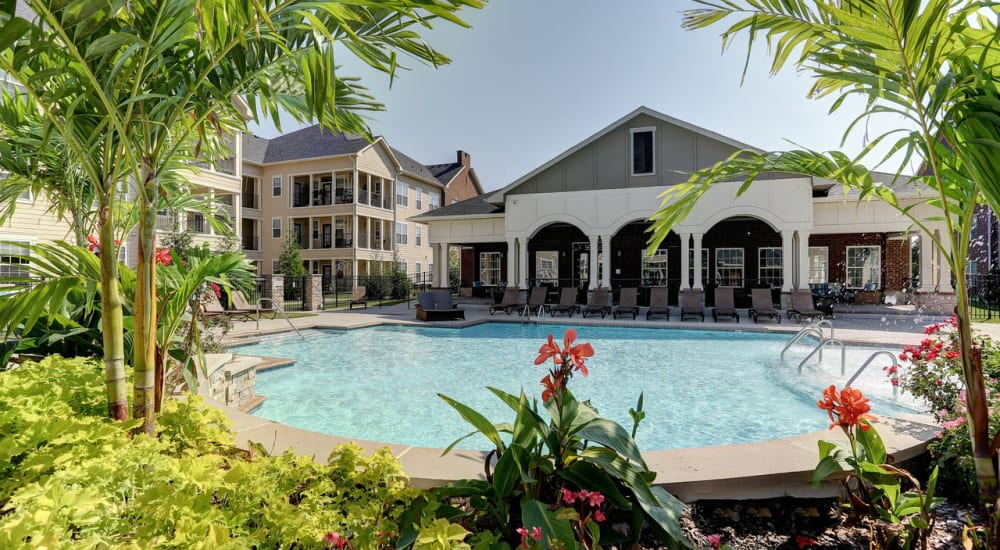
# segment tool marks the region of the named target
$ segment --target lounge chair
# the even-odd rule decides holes
[[[549,311],[553,317],[558,313],[568,313],[569,317],[572,317],[573,313],[579,311],[579,307],[576,305],[577,291],[577,287],[564,287],[561,291],[559,304],[551,307]]]
[[[821,317],[825,316],[824,312],[815,308],[811,290],[805,289],[801,290],[791,290],[791,305],[787,314],[790,319],[794,317],[797,322],[801,322],[803,317],[812,318]]]
[[[367,288],[363,286],[358,286],[353,289],[351,298],[349,304],[349,310],[356,306],[362,306],[365,310],[367,307]]]
[[[734,293],[732,287],[717,287],[714,292],[715,304],[712,310],[713,321],[717,322],[720,316],[733,318],[738,324],[739,320],[739,315],[734,304]]]
[[[750,316],[756,324],[761,317],[766,317],[775,319],[779,325],[781,322],[780,311],[774,307],[772,299],[771,290],[764,288],[751,289],[751,294],[752,306],[749,312]]]
[[[620,290],[619,302],[614,308],[612,312],[613,318],[617,318],[617,315],[631,313],[634,321],[638,313],[639,309],[637,305],[637,288],[633,287],[625,287]]]
[[[449,291],[445,290],[434,290],[436,291],[422,292],[418,294],[418,303],[416,309],[416,315],[417,319],[427,321],[461,319],[465,319],[465,313],[463,309],[456,307],[451,298]]]
[[[243,317],[244,320],[249,320],[254,317],[259,318],[260,314],[265,310],[258,306],[251,306],[240,292],[234,291],[229,295],[233,303],[234,310],[226,312],[230,314],[235,314]],[[276,312],[271,308],[266,309],[272,313],[272,318],[276,317]]]
[[[209,292],[207,298],[202,305],[202,318],[217,317],[227,313],[222,304],[214,293]]]
[[[646,314],[646,319],[649,320],[652,315],[664,315],[667,321],[670,315],[668,303],[668,289],[665,287],[653,287],[650,291],[650,302]]]
[[[682,289],[680,300],[680,317],[683,322],[685,316],[699,316],[703,322],[705,320],[703,303],[702,298],[703,294],[703,290],[699,289]]]
[[[602,319],[611,312],[610,301],[610,290],[606,288],[596,288],[591,293],[590,301],[582,310],[583,317],[586,317],[588,313],[600,313]]]
[[[519,289],[515,285],[514,287],[507,287],[499,304],[494,304],[489,306],[490,315],[494,315],[499,310],[503,310],[508,315],[518,307],[518,303]]]
[[[529,316],[534,312],[539,315],[544,311],[547,311],[547,307],[545,304],[547,293],[547,287],[541,286],[532,287],[527,304],[517,306],[521,315],[527,314]]]

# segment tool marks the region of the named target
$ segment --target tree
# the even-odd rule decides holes
[[[133,416],[143,420],[143,432],[154,434],[154,369],[156,349],[155,222],[159,199],[188,191],[184,175],[195,160],[224,157],[227,139],[245,128],[247,118],[277,117],[282,109],[297,120],[317,120],[323,127],[369,135],[359,112],[382,108],[354,78],[340,75],[334,56],[346,51],[393,78],[402,54],[436,66],[449,60],[426,44],[415,31],[439,19],[464,24],[454,13],[462,6],[481,6],[480,0],[257,0],[159,0],[146,2],[73,0],[28,0],[35,19],[17,17],[12,0],[3,0],[0,4],[0,69],[19,85],[43,116],[46,133],[59,134],[87,179],[97,187],[99,241],[103,250],[112,250],[116,190],[122,185],[134,186],[138,224],[137,279],[135,307],[134,384]],[[101,255],[106,375],[111,416],[122,419],[127,408],[124,383],[123,332],[117,264],[111,254]]]
[[[724,46],[743,34],[748,38],[747,59],[760,38],[767,39],[773,74],[789,63],[815,79],[809,98],[834,98],[831,110],[840,109],[849,97],[858,96],[866,103],[845,132],[845,137],[871,115],[888,114],[904,118],[906,126],[875,137],[859,155],[801,150],[762,153],[742,150],[723,162],[692,174],[688,182],[668,189],[654,221],[649,249],[654,250],[673,225],[684,219],[700,196],[716,183],[742,181],[741,194],[763,172],[789,172],[829,179],[860,192],[861,200],[879,199],[895,208],[932,239],[925,225],[934,218],[945,221],[948,230],[935,242],[955,277],[956,310],[975,464],[981,500],[996,505],[998,483],[993,458],[1000,441],[993,439],[980,362],[971,337],[968,291],[963,278],[975,205],[984,200],[998,211],[1000,202],[1000,94],[997,89],[998,51],[996,40],[998,8],[988,2],[953,0],[815,0],[694,0],[703,7],[685,12],[685,29],[705,28],[735,16],[735,20],[722,34]],[[889,153],[877,163],[886,164],[894,153],[902,154],[896,185],[917,185],[928,191],[918,204],[934,207],[934,216],[921,216],[915,206],[899,203],[893,185],[877,185],[863,162],[881,141],[891,145]],[[912,159],[923,163],[918,175],[907,179],[901,172]]]
[[[307,274],[301,254],[301,248],[295,235],[289,235],[283,243],[278,259],[278,272],[286,277],[293,278],[301,278]]]

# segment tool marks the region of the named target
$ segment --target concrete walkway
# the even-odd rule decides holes
[[[837,486],[834,482],[814,491],[808,483],[817,460],[817,440],[845,441],[838,429],[759,443],[649,452],[643,453],[648,465],[657,475],[656,481],[683,500],[766,498],[783,496],[814,497],[836,495]],[[864,344],[884,344],[894,348],[922,341],[924,325],[943,320],[944,316],[925,316],[911,309],[874,306],[867,310],[837,311],[832,321],[836,337],[846,342]],[[466,311],[466,320],[428,323],[416,320],[412,303],[352,310],[325,311],[290,321],[298,329],[313,328],[351,329],[387,323],[462,327],[489,321],[523,322],[519,315],[489,314],[487,303],[466,301],[462,306]],[[400,461],[416,487],[436,486],[457,479],[483,477],[485,453],[470,451],[457,451],[441,456],[441,450],[365,441],[357,441],[368,451],[387,446]],[[275,453],[288,448],[324,461],[335,445],[350,440],[289,427],[231,409],[225,409],[234,422],[240,446],[254,440]],[[552,318],[546,315],[532,321],[585,326],[590,324],[695,329],[781,332],[793,334],[803,327],[784,318],[780,325],[772,322],[753,323],[743,310],[738,323],[706,321],[645,321],[643,311],[636,320],[573,316]],[[927,417],[914,415],[879,421],[880,433],[898,462],[921,454],[937,429]],[[229,334],[230,340],[257,339],[270,333],[290,331],[289,322],[280,318],[245,322],[237,321]],[[1000,336],[999,325],[976,325],[977,329],[991,336]],[[670,318],[677,319],[676,310]]]

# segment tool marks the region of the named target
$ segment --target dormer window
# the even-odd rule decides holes
[[[655,127],[630,128],[631,140],[631,153],[632,164],[631,175],[636,176],[651,175],[655,174]]]

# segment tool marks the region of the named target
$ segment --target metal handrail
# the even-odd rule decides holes
[[[822,343],[825,339],[822,330],[813,323],[804,327],[787,342],[780,354],[780,358],[784,360],[784,355],[791,346],[809,336],[816,337]]]
[[[258,301],[257,319],[256,320],[258,330],[259,328],[260,310],[262,307],[262,302],[266,300],[271,302],[272,309],[273,309],[282,316],[293,330],[300,338],[304,338],[304,337],[287,316],[282,308],[273,302],[273,298],[259,298]]]
[[[841,350],[841,375],[846,374],[846,347],[842,341],[832,338],[828,338],[820,342],[799,364],[797,369],[799,374],[801,374],[804,364],[815,355],[819,352],[819,359],[822,360],[822,349],[829,344],[834,344],[839,346]]]
[[[892,352],[885,350],[881,350],[872,354],[855,372],[847,381],[844,385],[846,387],[851,385],[869,365],[871,363],[878,357],[882,355],[888,355],[892,360],[892,365],[896,368],[892,375],[892,380],[898,381],[899,377],[899,365],[897,356]],[[893,382],[893,396],[898,397],[898,382]]]

